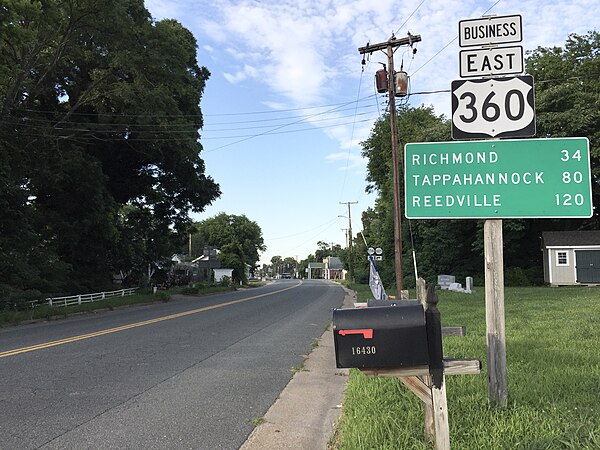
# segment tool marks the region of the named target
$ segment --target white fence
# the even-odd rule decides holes
[[[80,305],[83,303],[98,301],[113,297],[119,297],[133,295],[138,288],[129,288],[113,291],[79,295],[60,297],[54,297],[45,299],[45,300],[49,306],[65,306]]]

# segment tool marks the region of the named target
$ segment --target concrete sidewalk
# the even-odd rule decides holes
[[[313,350],[305,361],[303,370],[296,373],[276,401],[264,416],[265,422],[255,428],[240,450],[275,450],[288,449],[325,450],[341,411],[341,405],[348,375],[348,369],[336,369],[332,330],[328,329],[320,338],[318,347]],[[351,307],[355,300],[353,292],[347,291],[343,307]]]

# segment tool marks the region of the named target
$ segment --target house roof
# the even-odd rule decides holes
[[[338,257],[333,256],[329,256],[324,260],[324,264],[327,260],[326,265],[327,265],[329,269],[335,269],[339,270],[344,268],[344,266],[340,258]]]
[[[595,230],[591,231],[550,231],[542,233],[543,248],[560,246],[561,247],[590,246],[595,246],[600,245],[600,230]]]

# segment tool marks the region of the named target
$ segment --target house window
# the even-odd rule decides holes
[[[558,251],[556,254],[556,262],[557,266],[568,266],[569,264],[568,257],[568,253],[565,251]]]

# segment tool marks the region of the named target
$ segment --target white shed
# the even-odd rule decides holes
[[[591,285],[600,284],[600,231],[553,231],[542,233],[542,243],[544,274],[544,281],[552,286],[567,285]]]
[[[223,268],[219,268],[217,269],[213,269],[214,275],[214,279],[215,283],[220,283],[223,279],[223,277],[228,276],[231,280],[232,276],[233,269]]]

